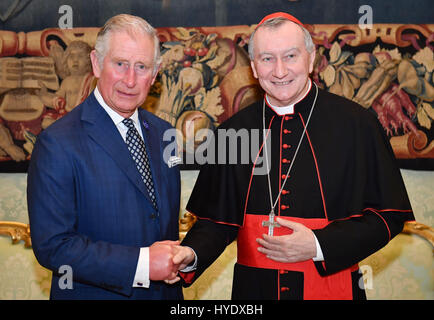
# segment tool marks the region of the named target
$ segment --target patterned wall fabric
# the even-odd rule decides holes
[[[434,55],[432,45],[434,24],[376,24],[370,29],[361,29],[359,25],[313,24],[306,25],[316,46],[316,56],[312,78],[319,87],[352,100],[374,113],[383,127],[402,168],[416,168],[431,171],[434,167],[434,96],[433,67]],[[190,164],[187,156],[192,154],[206,141],[204,131],[215,129],[222,122],[240,110],[262,97],[262,92],[251,71],[247,48],[250,35],[256,25],[237,25],[233,26],[187,28],[183,27],[157,28],[161,44],[162,62],[161,70],[142,107],[171,123],[180,133],[178,149],[184,151],[183,164]],[[85,99],[95,86],[96,81],[91,71],[89,53],[93,48],[99,27],[89,28],[59,29],[53,28],[25,33],[0,30],[0,125],[0,172],[25,172],[38,134],[54,122],[69,112]]]

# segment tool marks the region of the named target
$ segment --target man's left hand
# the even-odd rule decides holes
[[[262,247],[258,247],[258,251],[263,253],[270,259],[280,262],[291,263],[309,260],[316,256],[316,245],[314,235],[312,230],[299,223],[280,218],[276,218],[276,221],[282,226],[293,230],[292,234],[280,236],[269,236],[263,233],[263,238],[258,238],[257,241]]]
[[[183,246],[177,245],[172,247],[174,248],[175,253],[172,260],[172,263],[178,267],[178,270],[181,270],[187,267],[190,263],[194,261],[195,257],[195,253],[194,252],[191,248]],[[172,284],[177,282],[180,280],[180,276],[178,274],[177,276],[171,279],[165,279],[164,281],[168,284]]]

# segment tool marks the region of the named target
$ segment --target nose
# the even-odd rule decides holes
[[[277,78],[283,78],[287,75],[288,71],[285,64],[283,63],[282,59],[278,58],[276,61],[273,71],[273,76]]]
[[[136,73],[134,69],[134,68],[129,67],[125,73],[123,80],[123,81],[127,87],[131,88],[135,86],[136,82]]]

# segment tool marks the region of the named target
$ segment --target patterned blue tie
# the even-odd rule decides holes
[[[133,121],[129,118],[125,118],[122,122],[128,129],[126,136],[126,143],[134,161],[135,161],[138,170],[141,175],[149,194],[151,200],[155,209],[157,209],[157,205],[156,200],[154,187],[149,161],[144,142],[140,136],[134,125]]]

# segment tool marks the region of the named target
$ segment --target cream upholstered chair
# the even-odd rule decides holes
[[[51,272],[39,265],[31,248],[30,228],[28,224],[20,222],[6,221],[0,221],[0,300],[43,300],[48,299],[51,279]]]

